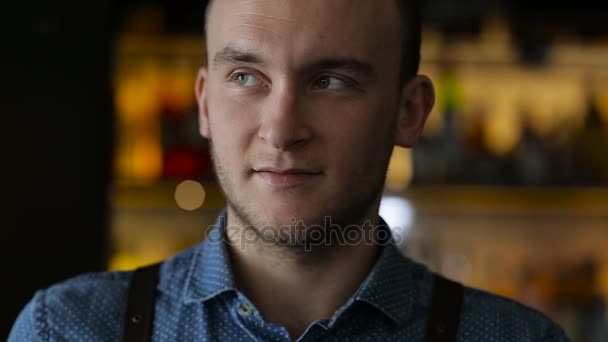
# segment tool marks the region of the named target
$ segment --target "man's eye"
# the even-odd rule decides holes
[[[338,78],[330,76],[324,76],[318,79],[317,79],[315,83],[315,87],[319,89],[328,89],[330,90],[335,89],[339,89],[347,87],[347,83],[344,81]]]
[[[233,76],[234,83],[235,82],[238,86],[247,87],[253,87],[262,85],[262,81],[257,77],[251,74],[243,73],[239,73]]]

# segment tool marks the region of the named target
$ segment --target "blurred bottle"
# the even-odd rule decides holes
[[[518,183],[522,185],[531,186],[536,186],[545,184],[549,181],[548,177],[547,152],[546,143],[543,139],[534,129],[527,120],[523,128],[523,137],[516,150],[514,156],[514,167]]]
[[[439,80],[441,92],[440,95],[440,100],[443,104],[444,112],[444,124],[443,129],[440,134],[442,149],[442,155],[447,167],[447,179],[448,183],[457,183],[462,182],[462,151],[460,129],[461,123],[458,121],[461,107],[462,97],[462,91],[460,81],[454,69],[453,65],[446,63],[443,67],[443,71]]]
[[[577,177],[581,185],[599,185],[597,184],[608,182],[608,133],[602,120],[597,104],[597,97],[592,93],[589,94],[587,112],[583,127],[578,138],[577,155],[579,165]]]
[[[175,180],[196,179],[205,179],[210,178],[211,168],[211,162],[210,157],[207,151],[203,149],[190,146],[177,146],[165,151],[163,163],[163,176],[167,178]]]
[[[462,157],[461,165],[464,165],[461,173],[460,178],[465,184],[482,185],[495,184],[501,182],[502,178],[499,176],[501,172],[500,162],[499,158],[490,151],[486,143],[485,134],[485,121],[490,114],[484,111],[483,107],[479,106],[468,113],[467,119],[461,122],[462,132],[461,159]]]
[[[161,116],[163,160],[163,178],[172,180],[201,179],[210,179],[212,175],[211,159],[207,142],[201,136],[199,132],[197,104],[191,87],[195,82],[194,77],[197,71],[196,64],[191,62],[191,57],[181,50],[167,43],[166,51],[170,54],[166,57],[162,75],[163,81],[159,96],[162,115]]]
[[[431,135],[423,135],[413,151],[414,167],[414,182],[436,184],[458,182],[458,163],[461,156],[459,145],[458,130],[456,119],[456,114],[459,109],[462,96],[458,78],[453,69],[453,65],[448,61],[441,61],[439,65],[439,76],[436,83],[437,101],[435,112],[441,116],[439,129]]]

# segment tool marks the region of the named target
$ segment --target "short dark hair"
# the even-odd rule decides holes
[[[402,84],[413,78],[418,74],[421,57],[420,51],[421,47],[422,12],[419,0],[396,0],[400,12],[401,26],[401,56],[400,79]]]
[[[421,57],[420,58],[422,16],[420,2],[419,0],[396,0],[399,12],[400,12],[401,54],[400,78],[401,86],[418,74]],[[205,13],[205,35],[206,35],[209,10],[213,0],[208,0],[207,7]]]

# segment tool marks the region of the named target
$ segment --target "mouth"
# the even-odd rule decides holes
[[[322,175],[322,172],[314,170],[298,169],[286,169],[264,168],[253,170],[254,175],[260,179],[266,184],[276,188],[289,188],[303,185],[312,181]]]

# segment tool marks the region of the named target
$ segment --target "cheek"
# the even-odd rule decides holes
[[[390,133],[396,117],[396,106],[390,105],[389,99],[383,102],[377,100],[373,101],[377,97],[369,96],[364,99],[369,101],[358,101],[351,103],[333,107],[331,111],[326,111],[320,119],[322,128],[325,132],[325,136],[329,137],[333,143],[353,153],[359,153],[360,147],[369,145],[372,147],[372,141],[381,141],[384,139],[390,139]]]
[[[218,96],[208,101],[209,115],[209,124],[210,132],[215,148],[225,154],[243,153],[255,130],[257,116],[250,106],[245,105],[239,101],[235,101],[225,96]]]
[[[377,167],[379,163],[383,163],[393,146],[393,123],[395,115],[395,109],[385,105],[375,104],[360,104],[357,106],[346,109],[339,115],[335,115],[336,120],[323,125],[325,131],[324,135],[327,139],[327,150],[331,151],[327,156],[333,160],[340,175],[350,174]]]

